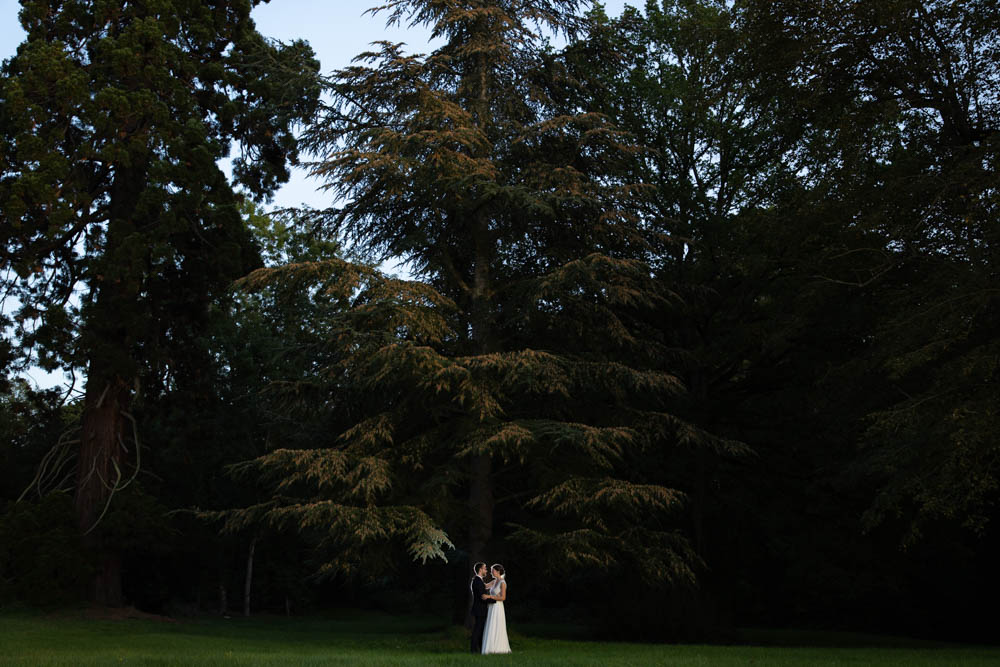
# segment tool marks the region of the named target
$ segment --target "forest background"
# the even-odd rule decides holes
[[[622,637],[725,640],[739,626],[821,627],[980,640],[993,636],[989,606],[996,599],[998,422],[997,154],[1000,107],[1000,10],[993,3],[920,1],[831,3],[668,0],[614,13],[569,0],[392,1],[371,22],[415,28],[429,55],[376,43],[369,58],[331,73],[305,41],[267,41],[252,26],[250,2],[25,2],[26,40],[4,65],[0,94],[0,200],[5,328],[0,430],[0,604],[51,607],[87,601],[173,614],[248,612],[304,613],[336,607],[437,610],[462,620],[471,562],[503,562],[516,584],[518,618],[561,617]],[[312,173],[324,196],[296,210],[266,205],[294,168]],[[35,367],[73,375],[72,386],[37,389],[21,377]],[[402,277],[380,273],[386,262],[402,262]]]

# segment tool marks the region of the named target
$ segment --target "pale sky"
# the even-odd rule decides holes
[[[406,43],[408,52],[423,53],[433,49],[428,45],[429,31],[421,29],[386,28],[383,15],[373,16],[365,13],[367,8],[381,4],[378,0],[273,0],[257,7],[253,13],[258,29],[264,35],[284,41],[303,39],[310,43],[320,61],[322,71],[326,73],[347,66],[355,56],[368,50],[372,42],[382,40]],[[317,189],[315,181],[308,179],[302,170],[295,170],[291,179],[276,195],[273,206],[290,207],[306,204],[318,208],[331,204]],[[17,17],[21,5],[15,0],[0,0],[0,59],[6,59],[14,54],[24,35]],[[30,375],[38,385],[47,387],[63,384],[60,377],[35,369]],[[603,3],[610,16],[621,15],[627,0],[607,0]],[[630,0],[628,4],[643,6],[645,0]]]

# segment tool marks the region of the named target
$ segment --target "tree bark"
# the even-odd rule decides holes
[[[95,529],[109,503],[113,491],[125,478],[126,453],[124,438],[126,424],[124,414],[131,399],[130,387],[119,377],[106,378],[91,362],[82,417],[82,437],[78,455],[75,503],[77,522],[86,546],[97,557],[97,568],[91,590],[92,602],[107,606],[121,606],[123,601],[121,579],[121,557],[103,541]]]

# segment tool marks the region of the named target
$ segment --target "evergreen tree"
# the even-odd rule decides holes
[[[93,599],[114,605],[121,602],[119,555],[99,544],[93,530],[114,496],[136,473],[141,446],[132,408],[142,388],[140,380],[196,371],[200,361],[186,354],[202,348],[185,345],[203,326],[212,296],[256,262],[240,213],[240,188],[253,197],[265,196],[289,176],[285,165],[297,156],[292,124],[310,116],[318,91],[310,48],[303,44],[281,45],[267,41],[253,29],[250,0],[205,3],[188,0],[152,0],[122,4],[83,0],[24,0],[20,17],[28,38],[4,66],[0,112],[2,175],[0,182],[4,266],[12,277],[7,286],[23,304],[15,316],[18,341],[45,368],[83,369],[87,380],[79,435],[68,443],[78,450],[75,501],[79,528],[100,558]],[[236,142],[241,148],[230,183],[218,164]]]
[[[537,29],[573,35],[582,25],[578,2],[553,0],[445,2],[403,0],[386,5],[389,21],[428,25],[444,44],[428,56],[405,55],[398,45],[383,43],[331,79],[332,102],[304,137],[320,158],[312,169],[341,204],[328,210],[303,212],[303,222],[341,230],[370,261],[401,257],[423,281],[404,281],[337,260],[258,271],[246,283],[253,288],[292,280],[340,296],[345,307],[329,334],[340,359],[322,372],[352,400],[339,405],[350,421],[334,449],[307,451],[279,450],[254,463],[288,496],[275,504],[249,508],[231,515],[233,528],[258,520],[327,527],[331,572],[383,565],[377,546],[405,542],[415,557],[442,557],[454,537],[464,558],[476,560],[505,551],[504,538],[516,539],[540,572],[572,565],[612,572],[634,568],[659,582],[692,580],[694,560],[674,521],[683,495],[642,476],[641,448],[666,446],[683,425],[663,411],[664,397],[683,390],[662,359],[663,349],[632,330],[634,314],[661,300],[644,264],[646,241],[634,222],[635,186],[622,176],[622,165],[635,147],[602,116],[577,107],[563,57],[548,50]],[[635,363],[651,356],[660,359],[655,367]]]

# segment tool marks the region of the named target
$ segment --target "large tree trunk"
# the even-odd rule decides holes
[[[92,591],[92,601],[101,605],[118,606],[122,605],[121,559],[111,546],[103,543],[96,528],[119,485],[127,481],[126,467],[131,433],[126,416],[131,406],[135,370],[130,358],[132,334],[127,324],[136,314],[139,284],[145,271],[143,258],[121,250],[135,233],[134,215],[137,202],[146,178],[140,167],[126,168],[116,172],[110,199],[110,212],[103,259],[93,276],[94,301],[85,318],[83,334],[90,344],[86,391],[82,421],[82,439],[79,452],[75,503],[78,522],[85,544],[97,557],[97,569]]]
[[[131,397],[130,389],[125,381],[117,377],[107,379],[91,363],[82,417],[82,436],[78,458],[75,503],[78,526],[84,537],[84,543],[97,559],[97,568],[91,590],[92,601],[100,605],[117,606],[122,605],[121,566],[120,555],[103,543],[95,529],[105,510],[115,487],[125,481],[126,472],[125,421],[124,413],[128,408]]]

